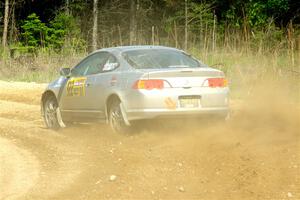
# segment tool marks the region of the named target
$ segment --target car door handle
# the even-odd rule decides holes
[[[110,81],[111,86],[115,86],[117,83],[117,78],[114,76],[113,76]]]

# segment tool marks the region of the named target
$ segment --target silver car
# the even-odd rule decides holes
[[[41,103],[42,113],[45,123],[48,128],[56,129],[63,127],[71,122],[81,122],[102,121],[108,123],[115,132],[123,132],[127,130],[135,120],[180,117],[217,116],[226,117],[228,112],[228,97],[229,89],[223,72],[209,67],[185,52],[174,48],[159,46],[124,46],[120,47],[107,48],[95,51],[89,55],[73,68],[62,68],[58,79],[49,84],[42,96]]]

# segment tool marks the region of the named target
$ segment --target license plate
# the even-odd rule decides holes
[[[180,97],[179,100],[180,107],[185,108],[196,108],[200,107],[200,98],[198,97]]]

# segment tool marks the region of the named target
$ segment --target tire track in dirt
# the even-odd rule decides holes
[[[32,182],[32,186],[19,192],[17,196],[9,196],[13,199],[142,199],[261,199],[300,199],[299,189],[300,181],[299,172],[300,158],[298,153],[300,149],[298,123],[299,114],[288,107],[283,111],[268,102],[268,106],[262,105],[255,110],[243,107],[238,101],[239,110],[235,112],[232,120],[225,124],[213,123],[170,123],[161,127],[156,124],[154,128],[146,129],[140,133],[127,136],[114,134],[104,125],[79,125],[61,130],[57,132],[45,129],[39,111],[39,101],[42,87],[37,84],[15,83],[5,83],[3,87],[0,82],[0,139],[10,142],[21,152],[25,150],[30,156],[28,163],[35,159],[38,163],[38,178]],[[110,181],[110,175],[116,175],[116,180]],[[6,87],[13,88],[7,92],[1,89]],[[18,164],[6,159],[4,163]],[[10,181],[6,177],[0,180]],[[9,170],[6,174],[15,173]],[[19,186],[12,184],[11,188]],[[3,150],[4,154],[10,151]],[[29,98],[26,94],[33,95]]]
[[[42,121],[40,111],[40,106],[36,105],[30,105],[25,103],[21,103],[12,101],[5,101],[0,99],[0,109],[1,107],[0,113],[0,117],[10,119],[16,119],[16,120],[30,123],[38,121]]]
[[[13,82],[0,81],[0,99],[2,100],[16,102],[24,103],[32,105],[39,105],[42,92],[43,92],[47,85],[45,84],[39,84],[32,82],[33,83]]]
[[[71,146],[72,142],[57,132],[45,129],[41,118],[39,102],[42,91],[44,87],[41,85],[33,83],[29,84],[19,83],[16,85],[12,83],[0,81],[0,176],[0,199],[43,199],[48,198],[70,186],[71,184],[81,172],[81,167],[80,160],[81,154],[73,150]]]
[[[4,190],[14,191],[15,189],[17,194],[22,194],[19,199],[47,199],[59,192],[60,192],[69,187],[76,178],[80,175],[82,166],[80,161],[82,154],[73,149],[70,145],[72,141],[58,133],[54,131],[50,131],[43,128],[43,124],[34,122],[34,123],[27,121],[19,121],[15,119],[10,119],[0,118],[0,139],[4,140],[13,141],[16,148],[16,152],[23,155],[23,151],[33,155],[30,157],[24,157],[22,162],[19,161],[14,154],[10,154],[10,149],[5,146],[2,147],[2,151],[9,156],[3,161],[4,165],[12,165],[18,168],[24,162],[32,162],[33,157],[39,164],[39,169],[36,184],[32,185],[32,187],[24,192],[19,192],[15,188],[19,187],[17,182],[13,181],[7,189],[7,185],[3,185]],[[9,167],[6,172],[14,175],[17,171],[11,171]],[[28,166],[28,170],[35,172],[35,168]],[[19,196],[12,196],[12,199],[18,199]],[[27,176],[25,171],[22,171],[23,176]],[[29,175],[28,179],[32,179]],[[13,159],[16,162],[12,162]]]
[[[0,137],[0,199],[14,199],[19,198],[31,189],[37,182],[39,177],[40,169],[39,162],[35,156],[31,152],[21,148],[9,140]]]

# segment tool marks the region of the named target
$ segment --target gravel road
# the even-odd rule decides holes
[[[184,121],[180,123],[166,122],[150,125],[138,132],[127,136],[112,133],[106,125],[96,124],[90,125],[86,124],[76,125],[61,130],[57,132],[46,129],[40,115],[39,99],[45,84],[10,82],[0,81],[0,200],[13,199],[109,199],[228,199],[232,200],[249,199],[300,199],[300,133],[299,129],[300,117],[300,108],[286,101],[265,101],[260,99],[246,102],[233,101],[233,116],[227,123],[203,121]]]

